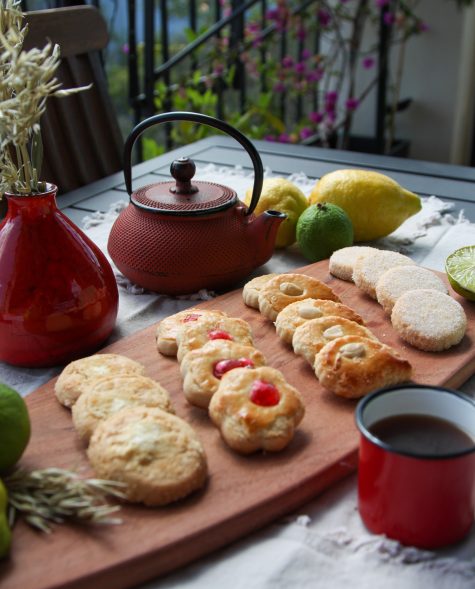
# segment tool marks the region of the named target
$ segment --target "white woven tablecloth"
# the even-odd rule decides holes
[[[347,589],[349,584],[354,589],[382,586],[386,589],[405,588],[475,589],[475,528],[463,543],[448,549],[430,552],[402,546],[381,536],[370,535],[361,523],[356,506],[356,476],[352,475],[308,504],[298,513],[162,579],[149,583],[143,587],[213,588],[274,589],[296,587]],[[424,200],[422,211],[408,221],[390,237],[373,245],[401,251],[423,266],[443,271],[445,257],[457,247],[475,243],[475,226],[461,216],[454,217],[445,203],[434,197]],[[120,296],[118,323],[112,338],[116,340],[149,325],[163,317],[195,304],[197,300],[210,298],[213,294],[203,290],[192,297],[176,298],[144,292],[119,278]],[[56,375],[60,369],[18,369],[0,363],[0,381],[11,385],[25,395]],[[208,166],[198,171],[196,178],[231,185],[241,197],[252,182],[241,170],[230,171]],[[112,222],[125,203],[119,201],[108,214],[85,219],[86,232],[104,251]],[[284,251],[278,251],[266,265],[254,273],[284,272],[308,263],[294,247]],[[315,182],[298,173],[290,178],[307,194]],[[475,394],[475,376],[459,388],[469,394]]]

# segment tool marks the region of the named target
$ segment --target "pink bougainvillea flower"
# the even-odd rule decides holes
[[[264,140],[271,142],[275,142],[276,141],[276,137],[273,135],[265,135],[264,138]]]
[[[304,41],[307,35],[305,28],[302,26],[300,26],[297,31],[296,34],[297,38],[301,41]]]
[[[381,8],[388,5],[390,2],[390,0],[375,0],[375,2],[376,6]]]
[[[317,124],[321,122],[322,122],[323,118],[324,118],[322,113],[314,111],[309,113],[309,120],[314,123]]]
[[[326,102],[330,103],[335,104],[338,98],[338,92],[334,91],[329,91],[328,93],[327,91],[325,98]]]
[[[301,59],[304,60],[305,60],[311,57],[312,53],[309,49],[303,49],[301,53]]]
[[[417,28],[419,32],[426,32],[430,30],[430,29],[429,25],[425,22],[423,21],[419,21],[417,25]]]
[[[394,13],[390,12],[386,12],[383,17],[384,23],[388,26],[390,26],[394,24],[396,20],[396,17]]]
[[[296,64],[295,63],[295,68],[294,68],[297,73],[302,74],[305,72],[306,68],[306,66],[304,62],[300,62]]]
[[[359,101],[358,99],[353,97],[349,97],[346,101],[345,105],[346,105],[347,110],[352,111],[356,110],[359,105]]]
[[[308,82],[315,82],[319,81],[323,78],[324,74],[324,70],[320,68],[311,71],[307,73],[306,78]]]
[[[331,15],[327,10],[321,9],[317,12],[317,17],[319,22],[323,27],[327,27],[330,24],[331,20]]]
[[[305,127],[300,130],[300,138],[303,139],[303,140],[308,138],[314,134],[314,133],[311,128],[307,127]]]
[[[291,140],[289,135],[286,133],[281,133],[278,138],[278,141],[282,143],[290,143]]]
[[[365,69],[370,69],[374,66],[375,62],[375,59],[372,57],[368,56],[363,59],[362,64]]]
[[[284,92],[286,88],[284,83],[282,82],[278,82],[274,85],[273,89],[275,92],[280,93]]]
[[[284,68],[289,68],[293,67],[294,63],[294,61],[292,57],[290,56],[286,56],[282,59],[281,63]]]

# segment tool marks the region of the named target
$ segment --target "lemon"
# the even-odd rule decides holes
[[[10,529],[8,525],[7,516],[8,500],[7,491],[2,481],[0,479],[0,558],[1,558],[7,555],[10,549],[11,541],[11,533]]]
[[[25,403],[19,393],[4,384],[0,384],[0,472],[6,471],[13,467],[20,458],[24,451],[28,443],[30,435],[30,422],[27,408]]]
[[[296,238],[296,227],[297,221],[302,212],[308,207],[308,200],[302,191],[295,185],[291,182],[283,178],[271,178],[264,179],[262,191],[254,213],[257,215],[267,210],[276,210],[284,213],[288,216],[281,224],[278,230],[276,240],[275,247],[279,248],[283,248],[293,244]],[[245,203],[249,205],[252,192],[252,188],[246,192]]]
[[[377,172],[359,169],[343,169],[326,174],[317,182],[310,195],[310,203],[327,202],[333,203],[343,208],[350,218],[353,224],[355,241],[369,241],[388,235],[396,229],[408,218],[418,212],[421,208],[420,198],[415,194],[403,188],[391,178]]]
[[[298,245],[303,254],[309,261],[314,262],[327,258],[335,251],[353,244],[353,226],[349,217],[341,207],[330,203],[318,203],[307,208],[301,215],[297,223],[296,234]]]
[[[465,246],[456,250],[447,257],[445,264],[446,271],[450,284],[455,291],[462,296],[470,300],[475,300],[475,245]]]

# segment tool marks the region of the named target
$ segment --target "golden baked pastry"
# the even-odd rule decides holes
[[[310,298],[331,300],[337,302],[341,302],[339,298],[330,287],[315,278],[303,274],[292,273],[277,275],[263,286],[259,295],[259,311],[266,317],[272,321],[275,321],[278,314],[288,305],[295,302]]]
[[[295,429],[304,416],[304,406],[300,393],[286,381],[282,373],[272,367],[261,367],[253,369],[238,368],[227,373],[223,376],[217,390],[210,401],[209,414],[214,424],[218,427],[225,442],[233,449],[242,454],[248,454],[261,449],[265,451],[278,451],[287,446],[293,437]]]
[[[317,299],[305,299],[290,304],[286,307],[278,314],[275,322],[276,332],[279,337],[287,343],[292,343],[292,339],[295,331],[299,326],[312,319],[319,318],[330,315],[342,317],[361,324],[365,324],[360,315],[346,305],[329,300]]]
[[[356,335],[372,339],[377,339],[369,329],[355,322],[339,316],[328,316],[307,321],[296,329],[292,341],[292,345],[295,353],[304,357],[313,367],[316,354],[330,341],[348,335]]]
[[[190,308],[165,318],[158,323],[156,334],[156,341],[158,350],[161,354],[169,356],[175,356],[177,352],[177,335],[183,326],[189,323],[197,324],[203,317],[216,316],[226,316],[225,312],[217,310],[209,310],[194,308]]]
[[[186,354],[191,351],[199,348],[209,341],[221,339],[222,340],[232,341],[246,345],[253,346],[253,340],[250,325],[245,321],[239,318],[221,317],[204,317],[195,325],[189,323],[184,326],[177,335],[177,341],[178,345],[177,358],[180,363]]]
[[[174,413],[169,394],[157,381],[142,375],[128,374],[120,374],[94,381],[88,390],[82,393],[72,408],[72,417],[75,428],[82,439],[88,441],[99,422],[124,408],[136,406],[157,407],[165,411]]]
[[[69,408],[72,407],[82,393],[90,388],[93,382],[98,379],[119,374],[143,374],[146,368],[141,364],[127,357],[116,354],[96,354],[91,356],[76,360],[68,364],[63,370],[59,376],[55,384],[54,389],[57,400],[63,405]]]
[[[397,266],[412,265],[416,265],[415,262],[408,257],[396,252],[375,249],[370,255],[366,255],[361,257],[356,261],[354,269],[353,278],[354,283],[364,292],[376,300],[376,285],[381,276],[389,269]]]
[[[373,339],[352,335],[336,338],[324,346],[316,356],[315,361],[315,374],[323,386],[339,396],[352,399],[359,398],[376,389],[410,380],[412,371],[410,363],[404,359],[392,348]]]
[[[243,288],[243,300],[246,305],[255,309],[259,309],[259,305],[258,300],[259,294],[262,288],[269,280],[278,274],[272,273],[268,274],[259,276],[254,278],[245,284]]]
[[[184,421],[178,417],[157,408],[137,407],[123,409],[100,422],[92,435],[87,453],[88,457],[97,477],[102,479],[118,481],[126,484],[126,494],[128,501],[142,503],[151,506],[165,505],[180,499],[203,486],[207,477],[207,464],[204,450],[194,430]]]
[[[392,310],[391,321],[394,328],[402,339],[419,349],[433,352],[445,350],[459,343],[465,335],[467,324],[467,319],[463,307],[454,299],[448,295],[433,289],[415,289],[402,294],[397,300]]]
[[[207,343],[201,348],[191,351],[184,356],[180,368],[183,379],[183,390],[186,398],[191,404],[207,409],[211,398],[217,389],[222,378],[226,372],[241,367],[253,368],[266,365],[265,356],[258,350],[253,347],[240,344],[232,341],[220,340],[215,340]]]

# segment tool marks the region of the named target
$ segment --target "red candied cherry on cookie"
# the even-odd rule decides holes
[[[220,339],[229,340],[233,340],[233,337],[227,332],[223,330],[217,329],[208,332],[208,338],[211,340]]]
[[[259,380],[255,380],[251,388],[250,393],[250,400],[254,403],[261,406],[273,406],[278,404],[280,400],[280,395],[276,387],[271,383],[265,381]]]
[[[183,320],[184,323],[192,321],[197,321],[201,316],[201,314],[197,313],[191,313],[187,315],[186,315],[184,319]]]
[[[242,367],[247,368],[253,368],[254,364],[251,359],[247,358],[240,358],[238,359],[227,359],[219,361],[214,364],[213,371],[214,376],[219,379],[227,372],[236,368]]]

